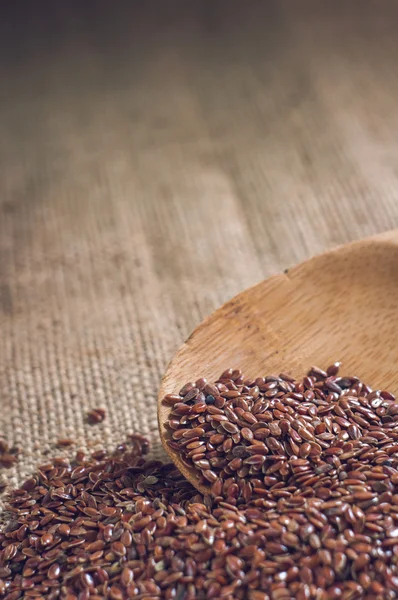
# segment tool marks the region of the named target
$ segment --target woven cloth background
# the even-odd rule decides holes
[[[245,2],[233,1],[181,2],[43,2],[9,7],[1,23],[0,77],[3,85],[0,100],[0,436],[24,450],[16,467],[5,472],[13,485],[52,453],[58,437],[74,437],[77,447],[113,446],[135,430],[151,436],[156,455],[163,455],[157,437],[156,398],[160,377],[173,353],[203,317],[243,288],[332,246],[398,226],[398,36],[398,11],[396,2]],[[91,427],[85,420],[87,409],[100,406],[108,410],[105,422]]]

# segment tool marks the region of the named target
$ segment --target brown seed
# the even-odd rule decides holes
[[[245,459],[244,459],[243,463],[249,465],[262,466],[265,461],[265,456],[259,454],[255,454],[255,455],[249,457]]]
[[[222,421],[221,424],[224,430],[231,434],[234,434],[238,432],[239,430],[237,426],[229,421]]]
[[[213,484],[211,490],[212,494],[216,497],[220,496],[222,491],[222,481],[221,479],[217,479]]]
[[[121,536],[120,541],[125,547],[130,547],[132,544],[132,537],[131,533],[127,530],[125,530]]]
[[[218,388],[214,385],[209,383],[207,383],[204,388],[203,390],[206,395],[216,397],[217,395],[218,397],[220,393]]]
[[[305,442],[299,446],[299,454],[301,458],[307,458],[309,455],[311,451],[311,447],[310,443],[306,442]]]
[[[124,596],[121,588],[116,585],[112,585],[109,591],[109,598],[111,598],[113,600],[123,600]]]
[[[233,460],[228,463],[228,467],[233,471],[236,471],[241,468],[242,464],[242,459],[240,458],[234,458]]]
[[[164,397],[163,402],[166,404],[170,406],[172,406],[177,403],[180,402],[181,402],[181,396],[174,394],[168,394]]]
[[[180,396],[184,396],[193,389],[195,388],[195,383],[193,382],[188,382],[180,389],[179,394]]]
[[[307,428],[303,427],[299,427],[298,432],[297,432],[302,439],[312,442],[313,441],[315,441],[315,439],[313,435]]]
[[[60,447],[68,447],[74,444],[75,443],[72,439],[68,438],[62,438],[58,440],[56,445]]]
[[[134,574],[133,570],[127,567],[126,567],[122,569],[121,578],[121,582],[124,587],[128,587],[132,582],[134,578]]]
[[[91,410],[87,413],[87,419],[90,424],[94,424],[102,422],[105,418],[106,414],[104,409],[100,408],[96,408]]]
[[[48,533],[41,535],[40,542],[42,546],[45,546],[50,545],[53,541],[53,535],[49,533]]]
[[[87,533],[87,530],[83,527],[72,527],[70,530],[70,535],[73,536],[81,536]]]
[[[253,432],[252,432],[249,428],[246,427],[242,428],[241,433],[242,437],[249,442],[252,442],[254,438]]]
[[[110,542],[112,537],[114,526],[110,524],[106,526],[105,526],[102,533],[103,537],[106,542]]]
[[[8,453],[4,453],[0,454],[0,466],[6,468],[10,468],[15,464],[17,460],[15,455]]]
[[[115,555],[120,557],[125,555],[126,553],[126,548],[123,544],[122,542],[116,541],[111,544],[111,548]]]
[[[258,422],[257,418],[250,412],[247,411],[242,414],[242,418],[247,422],[251,424],[254,424]]]
[[[11,543],[12,544],[7,545],[3,551],[3,560],[5,561],[9,561],[16,556],[17,552],[17,547],[16,545]]]
[[[282,435],[282,431],[278,423],[279,422],[270,422],[269,425],[270,434],[275,437],[278,437]]]
[[[341,363],[339,362],[335,362],[326,369],[326,372],[328,376],[335,376],[338,374]]]
[[[205,479],[211,483],[215,483],[217,480],[217,476],[215,472],[211,470],[206,470],[202,471],[202,474]]]
[[[6,453],[9,451],[9,447],[6,441],[2,439],[0,439],[0,454]]]
[[[53,563],[49,569],[47,573],[48,580],[49,579],[57,579],[60,575],[61,571],[60,567],[57,563]]]
[[[184,396],[184,402],[188,403],[189,402],[192,400],[193,400],[199,395],[200,391],[198,388],[194,387],[188,392]]]
[[[245,454],[249,453],[253,455],[253,454],[257,455],[259,454],[264,455],[264,456],[269,454],[269,450],[265,443],[259,441],[254,444],[246,447],[246,451]]]
[[[86,547],[87,552],[96,552],[105,548],[105,542],[102,540],[97,540],[93,542],[88,544]]]
[[[197,428],[189,429],[185,430],[185,432],[183,436],[185,439],[190,439],[203,436],[205,432],[205,430],[201,427],[195,427]]]
[[[63,523],[59,526],[58,531],[58,533],[62,536],[66,537],[70,535],[70,528],[67,524]]]
[[[194,599],[199,589],[209,598],[265,600],[330,598],[389,598],[384,591],[397,589],[395,566],[398,524],[397,421],[391,398],[372,391],[355,378],[339,378],[334,374],[313,370],[302,380],[275,376],[246,380],[238,370],[228,370],[216,384],[213,399],[206,404],[204,390],[208,383],[200,379],[188,385],[184,399],[179,396],[170,405],[170,442],[189,467],[198,469],[213,498],[197,493],[173,466],[145,459],[148,443],[137,434],[109,455],[102,450],[86,456],[80,451],[72,462],[57,458],[40,468],[23,487],[10,495],[10,522],[0,533],[0,576],[7,600],[27,595],[76,600],[135,597]]]

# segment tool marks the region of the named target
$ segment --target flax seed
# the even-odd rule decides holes
[[[201,496],[172,465],[144,459],[149,447],[144,437],[136,435],[109,455],[104,450],[87,457],[80,451],[72,462],[56,459],[41,467],[21,488],[9,493],[9,520],[0,532],[0,596],[8,600],[24,597],[75,600],[126,599],[130,597],[155,600],[208,600],[222,598],[226,600],[327,600],[334,598],[396,600],[398,589],[398,437],[393,394],[373,391],[355,377],[338,377],[338,364],[324,370],[314,367],[303,381],[283,375],[246,380],[238,369],[229,369],[213,384],[199,378],[165,401],[170,408],[170,441],[189,466],[199,472],[212,495]]]

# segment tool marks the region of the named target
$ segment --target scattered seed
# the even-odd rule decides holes
[[[86,456],[80,451],[71,462],[57,458],[43,466],[20,487],[9,494],[8,520],[0,531],[0,597],[10,600],[26,597],[72,600],[146,598],[153,600],[233,599],[242,600],[327,600],[337,598],[344,600],[396,600],[398,596],[398,421],[392,394],[373,392],[356,378],[339,378],[336,364],[325,371],[313,367],[305,379],[297,381],[287,375],[246,380],[239,370],[227,370],[214,385],[201,378],[184,386],[182,395],[170,402],[173,442],[185,461],[200,472],[213,497],[200,495],[173,466],[145,458],[149,442],[137,434],[111,454],[101,451]],[[214,397],[214,403],[196,402],[201,392]],[[340,392],[331,390],[330,382],[340,387]]]
[[[15,455],[10,453],[5,452],[5,453],[0,454],[0,466],[6,468],[11,468],[16,463],[17,459]]]
[[[106,413],[105,409],[101,408],[97,408],[90,410],[87,414],[87,419],[90,424],[96,424],[101,422],[105,419]]]
[[[68,447],[74,445],[74,440],[67,438],[63,438],[58,440],[56,445],[59,447]]]

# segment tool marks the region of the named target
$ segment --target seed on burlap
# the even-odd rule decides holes
[[[6,476],[4,475],[0,475],[0,493],[2,493],[6,488],[8,484],[8,480]]]
[[[16,455],[10,453],[10,452],[7,452],[0,454],[0,467],[9,468],[11,468],[17,462],[17,458]]]
[[[21,488],[10,493],[8,519],[0,534],[0,599],[11,600],[26,597],[75,600],[124,599],[178,600],[284,600],[398,600],[398,418],[389,404],[395,400],[377,395],[353,377],[347,386],[340,386],[338,374],[312,369],[304,383],[282,375],[246,381],[239,370],[227,370],[216,384],[218,404],[194,403],[198,395],[184,404],[184,397],[170,406],[172,413],[179,404],[186,408],[172,417],[178,424],[170,432],[184,431],[173,442],[192,465],[197,455],[196,467],[203,475],[214,497],[199,495],[173,466],[144,458],[149,446],[142,436],[134,436],[111,455],[101,451],[87,457],[80,451],[72,461],[57,458],[39,468]],[[351,420],[355,414],[366,422],[366,426],[356,423],[360,436],[352,437],[336,418]],[[199,379],[185,387],[185,397],[194,389],[203,390],[209,383]],[[335,377],[342,393],[333,392],[325,383],[326,377]],[[235,425],[239,431],[226,431],[225,422]],[[206,404],[206,411],[198,412],[191,407]],[[243,413],[252,413],[257,421],[249,422]],[[382,403],[373,407],[374,398],[382,398]],[[219,395],[238,391],[229,398]]]
[[[69,438],[62,438],[58,440],[56,445],[60,447],[67,447],[71,446],[75,443],[74,440],[73,440]]]
[[[106,413],[105,409],[101,408],[97,408],[90,410],[87,414],[87,419],[90,424],[96,424],[101,422],[105,419]]]

